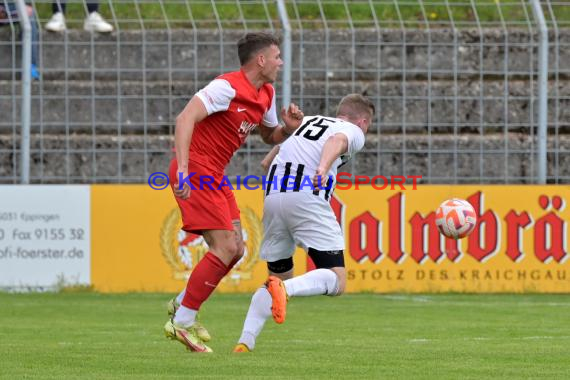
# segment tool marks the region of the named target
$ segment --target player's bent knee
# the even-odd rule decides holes
[[[238,243],[233,236],[229,235],[228,236],[212,238],[210,239],[211,243],[209,245],[211,251],[215,252],[227,260],[230,261],[244,249],[240,248]]]
[[[228,253],[233,257],[240,255],[240,251],[241,253],[243,249],[240,246],[240,244],[234,241],[233,243],[228,243],[226,247]]]
[[[337,296],[342,294],[345,290],[346,278],[346,272],[345,268],[343,250],[331,250],[325,251],[309,248],[308,253],[315,265],[319,269],[330,269],[336,274],[337,278],[336,285],[337,283],[336,289],[331,290],[327,295],[332,296]]]
[[[238,251],[238,246],[236,242],[225,242],[225,243],[217,245],[213,247],[214,250],[223,252],[226,256],[231,257],[233,257],[237,255]]]

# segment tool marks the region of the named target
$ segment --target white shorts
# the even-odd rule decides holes
[[[311,248],[322,251],[344,250],[345,246],[343,234],[329,203],[322,198],[314,195],[310,192],[295,192],[273,193],[265,197],[263,218],[264,236],[260,251],[260,257],[268,262],[272,262],[292,257],[296,244],[307,251]]]

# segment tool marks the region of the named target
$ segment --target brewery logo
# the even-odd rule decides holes
[[[178,280],[187,280],[195,266],[208,251],[208,245],[202,236],[183,231],[179,209],[177,208],[171,211],[165,219],[161,230],[160,243],[163,256],[172,269],[174,278]],[[255,213],[251,208],[247,207],[241,211],[242,232],[245,246],[244,255],[222,282],[229,282],[235,285],[242,280],[251,279],[251,272],[254,266],[259,259],[259,250],[262,238],[262,223]]]

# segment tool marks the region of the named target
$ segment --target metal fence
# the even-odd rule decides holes
[[[82,31],[87,8],[83,1],[68,1],[66,16],[68,30],[57,34],[43,29],[51,14],[51,1],[34,1],[31,20],[40,30],[33,46],[38,51],[37,66],[41,77],[31,84],[30,183],[143,183],[153,171],[165,171],[172,156],[174,119],[193,94],[217,75],[239,68],[235,43],[244,32],[260,29],[291,37],[292,62],[276,85],[280,105],[285,83],[291,82],[291,100],[299,104],[306,114],[332,114],[341,97],[350,92],[363,92],[375,102],[378,114],[364,150],[351,162],[349,172],[372,175],[421,175],[424,183],[536,183],[541,181],[539,147],[545,148],[545,178],[548,183],[570,183],[570,135],[570,1],[543,1],[534,10],[530,1],[472,0],[286,1],[280,10],[278,1],[132,0],[101,1],[100,12],[115,29],[107,35]],[[21,179],[21,73],[19,22],[16,18],[0,27],[0,183],[20,183]],[[235,155],[227,174],[260,174],[259,162],[268,149],[255,134]],[[540,78],[540,65],[548,63],[548,78]],[[538,11],[544,15],[546,34],[541,34]],[[539,121],[547,123],[546,135],[539,135]],[[548,54],[541,57],[539,49],[548,42]],[[0,5],[10,6],[10,1],[0,0]],[[540,95],[541,79],[546,95]]]

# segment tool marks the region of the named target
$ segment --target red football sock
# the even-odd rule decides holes
[[[211,294],[217,286],[221,279],[225,276],[228,271],[228,267],[216,256],[210,252],[207,252],[205,256],[200,261],[192,272],[187,284],[186,292],[182,301],[182,305],[193,310],[199,310],[201,305]]]

